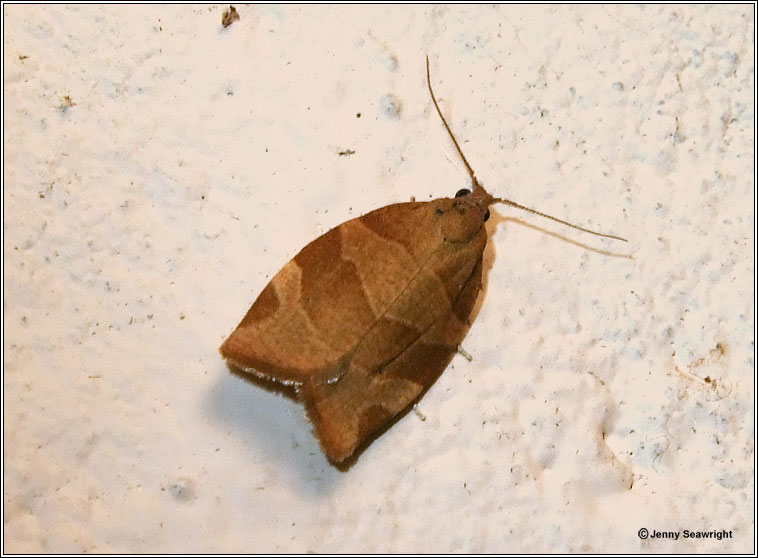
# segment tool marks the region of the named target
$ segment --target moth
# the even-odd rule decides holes
[[[481,287],[483,254],[487,241],[485,226],[493,203],[504,203],[588,233],[625,242],[623,238],[591,231],[488,193],[478,181],[440,110],[432,88],[427,56],[427,85],[435,108],[470,175],[472,188],[460,190],[454,197],[389,205],[341,224],[307,245],[275,275],[219,350],[231,365],[258,377],[293,387],[306,409],[324,453],[335,466],[342,463],[366,445],[412,407],[448,365],[470,327],[469,319]]]

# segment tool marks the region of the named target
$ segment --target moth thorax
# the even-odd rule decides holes
[[[477,234],[483,226],[484,216],[481,210],[477,204],[463,198],[464,199],[449,199],[441,200],[440,205],[436,209],[436,213],[441,222],[441,231],[446,241],[451,242],[467,242]]]

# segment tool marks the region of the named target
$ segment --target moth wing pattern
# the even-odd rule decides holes
[[[241,322],[221,347],[221,354],[235,365],[259,376],[289,384],[301,384],[314,372],[334,367],[357,341],[370,324],[366,304],[352,266],[341,258],[341,226],[324,234],[306,246],[276,274],[252,305]]]
[[[437,200],[390,205],[346,222],[313,241],[283,267],[255,301],[237,328],[223,344],[220,351],[232,364],[265,378],[295,385],[306,407],[323,449],[332,462],[342,462],[420,396],[444,370],[468,329],[468,320],[481,285],[481,260],[487,238],[480,211],[464,207],[461,201],[445,198]]]
[[[319,381],[314,377],[302,386],[300,393],[324,452],[333,463],[340,463],[391,425],[397,416],[402,416],[426,391],[446,368],[469,329],[469,319],[481,287],[482,265],[481,253],[474,266],[451,306],[424,331],[402,348],[394,358],[377,369],[371,370],[357,362],[349,362],[347,371],[337,382]],[[368,333],[367,342],[371,341],[372,334]]]
[[[415,202],[390,205],[339,225],[310,243],[282,268],[262,291],[238,326],[220,348],[221,354],[237,367],[261,377],[289,384],[302,384],[313,374],[337,375],[352,351],[379,316],[383,314],[413,276],[417,274],[439,242],[428,203]]]

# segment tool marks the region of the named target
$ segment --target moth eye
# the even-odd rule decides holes
[[[490,211],[488,208],[483,218],[483,222],[487,222],[490,217]]]
[[[455,195],[456,198],[465,196],[471,193],[471,191],[467,189],[460,189]]]
[[[436,208],[436,212],[439,216],[440,215],[444,214],[444,210],[440,208]]]

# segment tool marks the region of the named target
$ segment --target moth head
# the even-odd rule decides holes
[[[461,189],[455,194],[455,198],[459,198],[469,196],[472,194],[472,191],[468,189]],[[490,216],[490,210],[487,206],[483,216],[483,221],[486,222]],[[489,205],[489,200],[484,199],[483,202]]]
[[[440,229],[446,241],[455,243],[468,241],[478,233],[490,216],[488,205],[490,201],[466,189],[462,189],[457,192],[454,198],[446,198],[438,200],[435,205],[435,213],[440,225]]]

